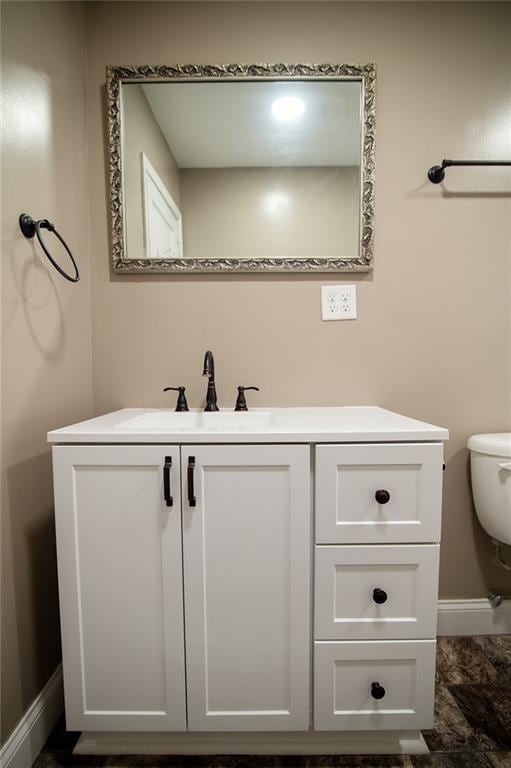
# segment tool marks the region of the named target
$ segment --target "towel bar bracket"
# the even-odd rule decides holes
[[[511,166],[511,161],[488,161],[456,160],[444,159],[440,165],[434,165],[429,169],[427,174],[430,181],[435,184],[441,183],[445,177],[445,169],[449,167],[460,166]]]

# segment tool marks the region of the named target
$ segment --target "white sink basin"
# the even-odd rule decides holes
[[[195,429],[199,428],[200,412],[183,412],[149,411],[123,421],[117,425],[116,429],[156,429],[160,428],[181,429]]]
[[[183,431],[191,430],[222,431],[229,431],[257,430],[276,426],[275,415],[270,411],[256,411],[241,412],[227,411],[209,412],[197,411],[181,412],[161,411],[149,411],[128,419],[118,424],[117,429],[167,430],[169,429]]]
[[[275,414],[270,411],[258,411],[254,410],[246,412],[225,411],[213,412],[203,412],[199,414],[199,423],[202,428],[209,430],[223,430],[221,431],[253,429],[258,430],[276,426]]]

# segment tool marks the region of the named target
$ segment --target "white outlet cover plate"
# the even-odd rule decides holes
[[[326,321],[331,320],[341,320],[356,319],[357,315],[356,302],[356,285],[329,285],[321,287],[321,297],[322,319]]]

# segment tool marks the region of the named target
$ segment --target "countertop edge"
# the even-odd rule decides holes
[[[240,443],[293,443],[316,444],[339,443],[358,443],[371,442],[375,443],[398,442],[445,442],[449,440],[449,431],[440,429],[436,431],[410,432],[399,431],[374,433],[368,432],[344,433],[273,433],[269,432],[261,433],[227,433],[229,432],[184,434],[168,433],[154,434],[156,433],[124,434],[118,432],[102,433],[78,433],[56,434],[48,433],[47,440],[50,445],[83,444],[177,444]]]

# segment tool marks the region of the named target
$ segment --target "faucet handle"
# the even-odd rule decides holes
[[[244,387],[246,386],[238,386],[238,394],[234,411],[248,411],[248,409],[245,397],[244,392],[248,390],[253,390],[260,391],[258,387],[252,386]]]
[[[186,398],[185,393],[185,386],[180,386],[178,387],[167,387],[163,389],[164,392],[169,391],[178,391],[179,393],[175,410],[179,412],[185,411],[189,411],[189,409]]]

